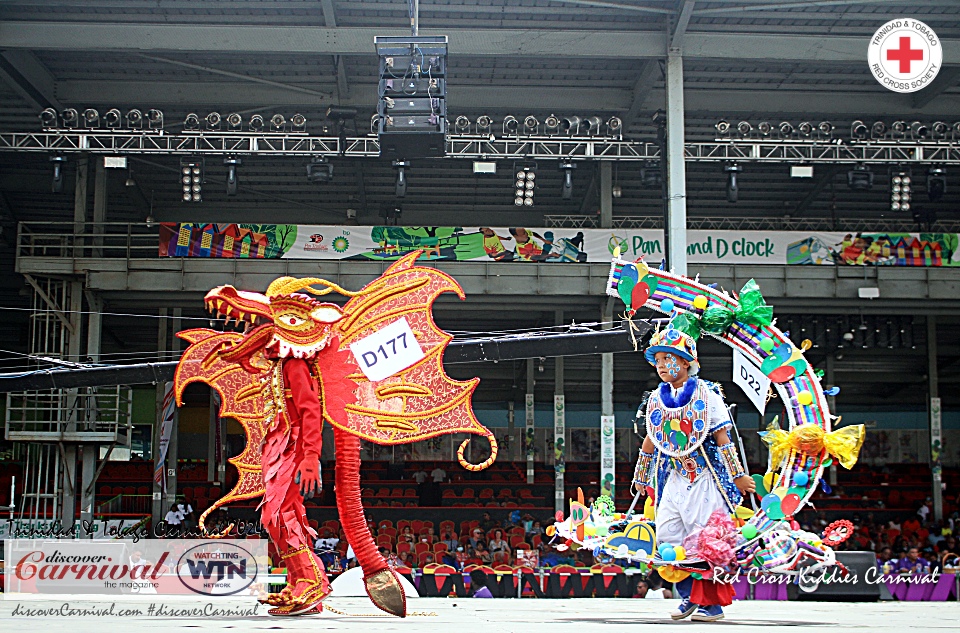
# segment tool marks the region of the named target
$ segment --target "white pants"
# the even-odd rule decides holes
[[[714,511],[727,509],[723,496],[709,472],[702,473],[693,484],[671,469],[656,509],[656,537],[658,543],[668,543],[674,546],[680,546],[684,538],[696,530],[705,526]]]

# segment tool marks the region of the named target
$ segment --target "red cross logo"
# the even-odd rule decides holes
[[[910,44],[911,37],[907,36],[903,36],[899,38],[899,49],[889,49],[887,52],[887,61],[899,61],[899,73],[909,75],[912,61],[922,61],[924,57],[924,53],[923,49],[911,49]]]

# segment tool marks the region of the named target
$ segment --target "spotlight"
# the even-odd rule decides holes
[[[202,202],[202,197],[203,172],[204,162],[202,158],[182,158],[180,162],[180,175],[182,187],[182,202]]]
[[[938,121],[931,126],[932,130],[932,135],[933,139],[938,140],[945,140],[950,127],[944,122]]]
[[[585,132],[590,135],[600,135],[603,123],[602,119],[597,116],[586,117],[584,121],[585,128]]]
[[[534,166],[524,166],[516,171],[515,175],[516,177],[514,197],[514,202],[515,206],[526,206],[530,207],[534,206],[534,201],[536,170]]]
[[[821,121],[817,126],[817,130],[818,138],[830,138],[835,127],[828,121]]]
[[[252,115],[248,124],[248,128],[250,132],[254,132],[256,133],[261,132],[264,128],[264,120],[262,116],[258,114]]]
[[[524,133],[528,135],[537,135],[539,128],[539,123],[538,119],[534,116],[530,115],[530,116],[525,117],[523,124],[524,128]]]
[[[227,196],[234,196],[237,194],[238,182],[238,168],[242,163],[241,159],[234,157],[228,157],[223,160],[223,164],[227,167],[226,192]]]
[[[868,190],[872,188],[874,176],[866,165],[859,164],[847,173],[848,187],[852,190]]]
[[[284,116],[278,113],[272,116],[270,120],[270,132],[281,133],[285,131],[286,120]]]
[[[928,197],[931,202],[937,202],[942,198],[946,191],[946,170],[942,167],[934,166],[929,168],[927,176],[927,189]]]
[[[192,132],[199,131],[200,127],[200,121],[198,115],[195,113],[190,113],[184,118],[183,129],[185,131]]]
[[[871,127],[871,138],[876,140],[883,139],[886,134],[887,128],[886,124],[882,121],[875,121]]]
[[[618,138],[622,137],[623,127],[622,121],[619,117],[613,116],[607,121],[607,133],[610,137]]]
[[[226,117],[227,127],[228,131],[235,132],[240,132],[242,124],[242,116],[238,113],[231,113]]]
[[[780,123],[778,127],[781,138],[786,139],[792,137],[794,130],[794,126],[790,123],[785,121]]]
[[[869,130],[862,120],[856,120],[851,125],[851,133],[850,131],[851,138],[858,140],[866,140],[868,136]]]
[[[79,116],[77,110],[69,107],[61,112],[61,118],[64,128],[76,128],[78,123]]]
[[[407,181],[405,169],[410,167],[410,161],[399,160],[393,162],[393,166],[397,171],[397,176],[395,188],[395,194],[397,198],[402,198],[406,196]]]
[[[578,134],[581,121],[579,117],[575,116],[561,118],[561,130],[565,133],[571,136]]]
[[[299,113],[295,113],[291,119],[292,133],[306,133],[306,117]]]
[[[316,183],[323,182],[330,182],[333,178],[334,170],[334,166],[328,162],[327,158],[323,157],[312,157],[310,163],[306,167],[307,181]]]
[[[913,139],[918,140],[926,139],[929,132],[929,128],[924,124],[918,121],[914,121],[911,125],[910,129]]]
[[[105,113],[103,118],[107,128],[114,129],[120,128],[122,116],[120,111],[116,108],[112,108]]]
[[[892,137],[895,139],[903,139],[905,135],[907,128],[907,124],[903,121],[896,121],[891,125]]]
[[[163,127],[163,112],[157,109],[150,109],[147,113],[148,128],[152,130],[161,130]]]
[[[49,158],[53,166],[52,186],[51,189],[53,193],[62,193],[64,183],[63,170],[63,166],[67,159],[65,156],[56,155]]]
[[[758,124],[757,128],[760,134],[764,137],[768,137],[772,130],[772,125],[768,122],[765,121]]]
[[[492,118],[487,115],[482,115],[477,118],[476,123],[476,132],[479,134],[483,134],[487,135],[490,134],[492,122]]]
[[[142,129],[143,125],[143,117],[141,111],[135,108],[128,111],[125,116],[128,129]]]
[[[909,210],[912,197],[911,178],[907,172],[897,172],[892,175],[891,180],[891,211]]]
[[[662,188],[662,176],[659,164],[651,162],[645,164],[641,169],[641,181],[644,188]]]
[[[613,198],[621,198],[622,196],[622,187],[618,184],[617,184],[612,187],[611,194]]]
[[[576,166],[573,162],[561,162],[559,168],[563,173],[563,177],[561,191],[561,199],[568,200],[572,199],[573,188],[572,173]]]
[[[960,140],[960,121],[953,123],[952,132],[953,140]]]
[[[813,131],[813,125],[809,122],[801,122],[798,126],[798,131],[802,139],[803,138],[809,138]]]
[[[745,121],[738,122],[737,128],[738,134],[743,138],[749,137],[749,136],[752,131],[752,126],[749,122]]]
[[[470,121],[468,117],[461,115],[456,118],[455,124],[455,128],[457,133],[465,134],[469,133],[470,129]]]
[[[222,119],[221,115],[217,112],[210,112],[205,118],[206,131],[219,131],[221,127]]]
[[[727,180],[726,193],[728,203],[736,203],[738,200],[738,193],[739,189],[738,185],[737,174],[742,171],[742,167],[735,163],[728,163],[724,165],[724,170],[727,175]]]
[[[98,111],[92,108],[84,109],[83,116],[84,126],[89,129],[94,129],[99,127],[100,119]]]
[[[517,119],[511,115],[509,115],[504,118],[502,125],[502,129],[504,134],[516,134],[519,128],[519,123]]]
[[[560,122],[559,118],[552,114],[545,119],[544,123],[545,129],[545,133],[549,136],[551,136],[559,134],[560,128]]]
[[[727,121],[721,120],[715,125],[718,135],[722,137],[727,135],[730,132],[731,126]]]
[[[39,116],[41,120],[42,127],[45,129],[55,129],[57,126],[58,115],[55,109],[51,108],[46,108],[41,112]]]

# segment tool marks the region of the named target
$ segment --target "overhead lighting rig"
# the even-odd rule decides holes
[[[724,165],[724,171],[727,176],[726,195],[728,203],[736,203],[738,200],[739,187],[737,174],[742,171],[742,167],[737,163],[728,163]]]
[[[312,157],[310,162],[306,167],[306,177],[308,182],[319,183],[328,182],[332,181],[334,173],[334,167],[326,157]]]
[[[867,165],[859,164],[847,173],[847,180],[848,186],[851,190],[860,191],[868,190],[872,189],[874,179],[874,175]]]
[[[223,162],[227,168],[226,193],[229,196],[234,196],[237,194],[238,186],[238,168],[242,163],[242,159],[235,157],[226,157]]]
[[[908,211],[911,209],[912,191],[912,180],[909,173],[901,171],[893,174],[891,178],[891,200],[890,209],[895,212],[900,211]]]
[[[182,194],[181,201],[185,203],[191,202],[198,203],[202,201],[202,187],[204,176],[204,160],[201,158],[182,158],[180,162],[180,176],[182,188]]]
[[[525,166],[517,166],[515,174],[516,178],[515,184],[514,201],[515,206],[525,206],[530,207],[534,206],[534,198],[536,182],[536,166],[531,165]]]
[[[395,187],[395,195],[397,198],[401,198],[405,197],[407,188],[407,179],[405,170],[410,167],[410,162],[405,160],[398,160],[393,162],[393,167],[397,172]]]
[[[573,182],[572,175],[573,171],[576,167],[575,163],[567,161],[568,162],[561,162],[559,168],[563,176],[561,190],[561,199],[568,200],[572,199],[573,189]]]

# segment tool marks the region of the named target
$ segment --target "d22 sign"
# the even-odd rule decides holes
[[[401,318],[370,335],[350,345],[350,349],[364,375],[371,381],[379,381],[395,374],[415,364],[425,356],[405,317]]]

